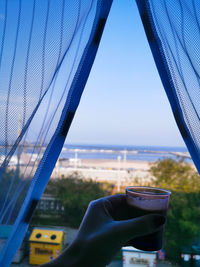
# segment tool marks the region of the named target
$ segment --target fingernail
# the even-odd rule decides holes
[[[164,216],[160,215],[154,215],[153,219],[153,223],[156,228],[157,228],[165,224],[166,220],[166,218]]]

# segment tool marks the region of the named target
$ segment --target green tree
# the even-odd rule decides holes
[[[170,205],[165,233],[165,239],[166,241],[164,246],[165,248],[167,257],[171,260],[178,263],[180,259],[181,250],[181,246],[191,246],[197,236],[199,232],[199,227],[200,211],[199,204],[200,182],[199,176],[192,166],[182,160],[177,161],[170,159],[166,159],[157,162],[152,166],[150,170],[151,174],[155,177],[153,181],[153,185],[157,187],[168,189],[172,192],[171,196]]]
[[[172,191],[188,193],[193,192],[199,192],[200,188],[200,181],[198,173],[196,171],[192,165],[182,160],[176,161],[172,159],[166,159],[164,160],[160,160],[154,164],[152,166],[150,170],[151,174],[156,178],[153,182],[155,186],[159,186],[163,188],[167,188]]]
[[[63,177],[57,180],[51,180],[47,186],[46,193],[49,193],[57,198],[62,201],[65,210],[64,213],[64,220],[67,225],[73,227],[78,227],[80,224],[90,201],[110,194],[112,190],[112,186],[107,183],[98,183],[94,181],[90,180],[86,180],[81,177],[78,173],[74,173],[67,177]]]

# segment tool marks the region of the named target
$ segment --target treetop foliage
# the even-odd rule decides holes
[[[164,160],[160,160],[152,165],[150,171],[154,178],[152,182],[154,186],[170,190],[172,192],[170,202],[170,207],[168,212],[167,221],[165,232],[165,243],[164,248],[165,248],[167,257],[174,262],[179,263],[180,259],[181,251],[181,247],[185,246],[190,248],[196,241],[200,231],[199,223],[200,219],[200,178],[197,172],[191,164],[187,163],[182,160],[177,161],[170,159],[166,159]]]
[[[151,169],[150,170],[151,174],[156,178],[152,181],[155,186],[159,186],[159,187],[168,189],[173,191],[180,192],[188,193],[193,192],[199,192],[200,188],[200,179],[199,175],[192,165],[183,161],[183,160],[176,161],[172,159],[167,159],[163,160],[160,160],[152,165]]]

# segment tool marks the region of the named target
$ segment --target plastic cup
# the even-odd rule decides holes
[[[128,204],[134,208],[135,217],[137,217],[149,214],[158,214],[162,215],[166,217],[168,209],[171,192],[167,190],[158,188],[148,187],[131,186],[126,188],[126,199]],[[144,235],[144,236],[132,239],[129,243],[134,247],[141,250],[148,251],[157,251],[161,249],[163,241],[164,225],[160,230],[149,235]]]

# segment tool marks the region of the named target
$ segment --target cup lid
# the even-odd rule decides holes
[[[160,188],[144,186],[128,186],[127,188],[126,186],[126,191],[128,191],[140,194],[157,195],[171,195],[171,192],[168,190]]]

